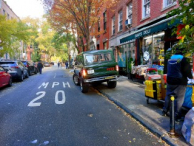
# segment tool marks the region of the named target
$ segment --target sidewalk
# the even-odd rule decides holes
[[[165,141],[170,145],[182,146],[186,146],[188,145],[181,134],[182,122],[178,123],[175,123],[176,132],[180,134],[181,135],[177,138],[173,138],[169,137],[168,132],[170,128],[170,119],[169,117],[165,117],[161,115],[163,104],[162,102],[159,102],[155,100],[150,99],[150,104],[147,104],[144,89],[144,85],[136,82],[130,81],[127,77],[121,76],[118,81],[117,83],[117,87],[114,89],[108,89],[105,83],[100,86],[97,87],[98,91],[105,95],[112,101],[128,113],[147,128],[152,132]]]
[[[188,146],[188,144],[186,143],[184,138],[181,133],[182,123],[184,122],[176,123],[175,124],[176,131],[180,136],[176,138],[173,138],[169,137],[168,132],[170,129],[170,119],[169,117],[165,117],[161,115],[163,104],[162,102],[159,102],[155,100],[150,99],[150,104],[147,104],[144,89],[145,87],[143,84],[129,80],[128,81],[128,77],[120,76],[117,83],[117,87],[113,89],[108,88],[106,83],[103,83],[102,85],[95,87],[101,93],[106,96],[109,100],[113,101],[116,105],[123,109],[125,112],[129,113],[132,117],[138,121],[153,133],[163,140],[168,144],[172,146]],[[67,69],[68,74],[73,74],[73,70],[71,69]]]

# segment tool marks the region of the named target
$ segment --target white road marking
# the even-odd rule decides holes
[[[48,88],[47,87],[49,83],[50,82],[45,83],[44,81],[41,86],[37,87],[40,89],[43,85],[44,88]]]
[[[59,82],[53,82],[52,87],[53,89],[55,85],[59,85]]]
[[[71,88],[69,82],[65,83],[63,81],[63,87],[66,88],[66,84],[69,88]]]
[[[66,100],[65,93],[63,90],[58,90],[55,95],[55,103],[58,104],[64,104]],[[61,99],[63,100],[59,101],[59,93],[63,94],[62,95],[61,97],[63,98]]]
[[[42,94],[41,95],[32,100],[32,101],[27,105],[32,107],[39,106],[41,105],[41,102],[36,102],[36,103],[34,102],[44,97],[46,93],[45,91],[39,91],[41,92],[37,92],[36,95]]]

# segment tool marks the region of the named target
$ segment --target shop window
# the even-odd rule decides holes
[[[118,26],[118,31],[122,31],[123,25],[122,27],[123,15],[122,9],[119,13],[118,18],[118,24],[119,28]]]
[[[115,33],[115,15],[112,19],[112,35],[116,34]]]
[[[142,13],[143,11],[142,17],[144,18],[150,16],[150,0],[143,0],[143,9]]]
[[[163,8],[169,7],[170,6],[174,4],[175,1],[176,3],[176,0],[163,0]]]

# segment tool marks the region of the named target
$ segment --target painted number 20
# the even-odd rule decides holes
[[[64,104],[66,100],[65,93],[63,90],[58,90],[55,94],[55,103],[58,104]],[[31,102],[27,105],[32,107],[39,106],[41,105],[41,102],[35,102],[38,100],[44,97],[46,93],[45,91],[39,91],[41,92],[37,92],[36,95],[39,97],[37,97],[31,101]],[[61,93],[61,99],[60,101],[59,96]]]

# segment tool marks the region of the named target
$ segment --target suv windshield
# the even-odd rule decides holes
[[[95,63],[99,63],[103,62],[112,61],[112,57],[110,53],[102,53],[100,54],[91,54],[85,55],[86,65],[94,64]]]

